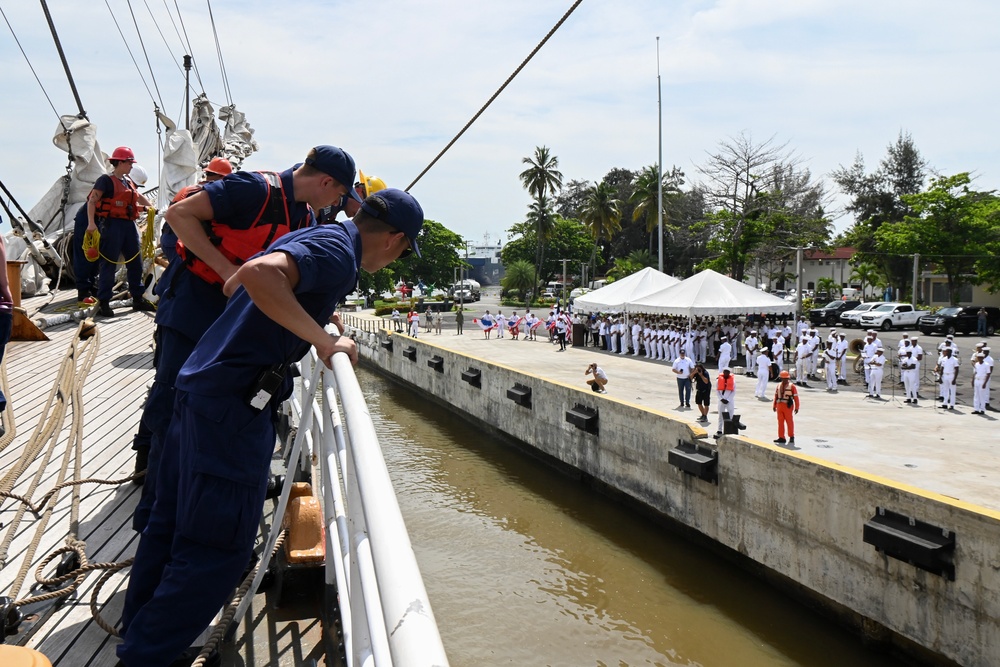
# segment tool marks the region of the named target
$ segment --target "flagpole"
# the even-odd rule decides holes
[[[657,56],[658,111],[659,139],[658,176],[658,235],[659,239],[658,268],[662,274],[664,267],[663,228],[663,188],[662,184],[663,174],[663,168],[662,147],[663,143],[662,134],[662,90],[660,76],[659,49],[659,36],[656,36]]]

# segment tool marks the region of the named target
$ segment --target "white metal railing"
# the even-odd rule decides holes
[[[300,363],[301,387],[289,401],[298,424],[289,460],[289,481],[296,462],[318,465],[326,531],[326,590],[335,591],[339,602],[341,627],[348,667],[383,666],[401,667],[448,666],[447,658],[378,441],[377,434],[350,360],[345,354],[334,355],[332,372],[320,362],[312,349]],[[291,487],[288,481],[281,494],[275,516],[283,517]],[[264,555],[270,555],[279,532],[272,529]],[[267,562],[262,562],[258,577],[262,579]],[[323,616],[332,618],[329,608]],[[238,609],[236,622],[243,617]],[[255,580],[252,591],[261,583]],[[338,410],[338,396],[343,415]]]

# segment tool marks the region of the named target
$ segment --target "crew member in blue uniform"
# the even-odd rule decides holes
[[[355,288],[360,268],[373,273],[412,251],[418,254],[417,239],[425,216],[413,196],[393,188],[368,196],[354,220],[287,233],[265,253],[244,264],[225,284],[226,293],[235,292],[227,308],[200,340],[177,377],[175,410],[160,461],[156,504],[142,533],[132,569],[122,616],[123,643],[116,651],[124,666],[156,667],[169,664],[202,632],[232,593],[250,557],[261,516],[275,441],[273,418],[278,405],[291,393],[292,380],[287,368],[313,346],[328,368],[335,353],[346,353],[356,363],[357,351],[353,340],[329,335],[323,328],[345,296]]]
[[[206,183],[201,191],[168,207],[164,217],[179,239],[178,260],[173,262],[161,278],[165,285],[156,316],[157,332],[156,375],[142,417],[143,422],[152,434],[147,461],[141,449],[137,449],[136,471],[147,469],[142,497],[134,513],[133,526],[138,532],[144,528],[156,495],[156,467],[162,440],[173,412],[175,378],[197,342],[223,311],[228,300],[222,289],[223,283],[236,272],[238,266],[288,232],[316,224],[312,211],[339,201],[346,194],[350,197],[356,171],[353,158],[340,148],[325,145],[312,148],[304,162],[278,174],[271,172],[237,172],[217,181]]]
[[[88,228],[88,203],[84,202],[75,214],[74,223],[73,260],[74,279],[77,289],[79,306],[85,308],[93,307],[97,302],[96,298],[97,290],[97,278],[100,262],[88,260],[83,247],[83,240]]]
[[[98,314],[109,318],[115,314],[110,306],[119,256],[123,256],[126,267],[129,290],[132,297],[132,309],[136,311],[151,311],[156,308],[143,298],[142,269],[138,231],[135,221],[140,213],[140,207],[148,207],[152,205],[146,197],[138,192],[135,183],[128,177],[135,161],[133,150],[125,146],[116,148],[109,160],[113,168],[112,174],[99,177],[90,193],[86,204],[88,223],[86,231],[96,231],[100,222],[100,252],[104,261],[100,265],[97,294]]]
[[[184,199],[201,190],[204,183],[217,181],[233,173],[232,164],[225,157],[215,157],[204,167],[204,177],[202,183],[184,187],[175,196],[171,203],[175,203]],[[177,255],[176,247],[177,237],[168,224],[164,223],[162,227],[159,243],[163,256],[167,261],[168,265],[176,259]]]

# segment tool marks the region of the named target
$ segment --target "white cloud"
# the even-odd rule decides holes
[[[790,145],[820,178],[861,151],[873,166],[901,129],[910,132],[927,159],[944,171],[975,170],[980,188],[1000,187],[1000,156],[991,143],[1000,94],[991,83],[1000,62],[994,31],[1000,17],[1000,6],[970,0],[918,7],[901,1],[667,0],[586,0],[468,132],[413,189],[430,216],[471,238],[497,237],[523,216],[529,201],[518,180],[522,158],[544,143],[559,157],[565,178],[596,180],[615,167],[635,169],[655,162],[657,153],[656,36],[660,37],[665,163],[681,166],[692,178],[708,150],[743,130]],[[570,0],[436,1],[214,0],[213,5],[234,100],[256,130],[262,151],[247,163],[248,168],[282,168],[298,160],[314,143],[337,143],[353,153],[364,170],[404,188],[453,137],[570,6]],[[52,10],[88,113],[99,127],[102,146],[131,145],[147,166],[156,161],[157,147],[151,102],[102,3],[63,3]],[[0,178],[28,208],[62,172],[66,158],[48,143],[57,122],[9,35],[0,35],[0,79],[6,92],[0,111]],[[61,114],[75,108],[38,6],[5,2],[7,13]],[[133,2],[168,114],[179,115],[183,83],[143,5]],[[225,102],[204,3],[180,2],[209,97]],[[133,48],[139,46],[124,0],[110,0]],[[150,3],[176,55],[182,52],[159,3]]]

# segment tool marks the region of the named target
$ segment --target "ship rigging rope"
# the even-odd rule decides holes
[[[233,102],[227,74],[223,58],[222,50],[217,31],[211,4],[211,0],[206,0],[211,24],[216,47],[226,99],[229,106],[233,106]]]
[[[19,500],[22,504],[2,546],[4,559],[25,507],[37,514],[44,511],[31,543],[23,557],[22,565],[10,589],[9,597],[16,597],[25,579],[58,499],[58,493],[62,488],[73,487],[70,528],[64,545],[43,558],[35,570],[35,579],[47,592],[16,600],[15,605],[19,606],[66,597],[75,592],[89,572],[98,570],[117,571],[131,564],[131,559],[118,563],[90,563],[86,554],[86,543],[79,539],[80,486],[86,483],[121,484],[131,481],[137,474],[120,480],[81,479],[84,415],[82,395],[84,384],[96,358],[100,345],[100,331],[95,329],[91,338],[82,337],[89,324],[81,323],[61,364],[47,407],[55,405],[55,413],[45,410],[46,415],[29,442],[22,459],[32,460],[47,439],[51,444],[40,465],[26,497],[17,496],[6,491],[1,495]],[[60,434],[65,417],[66,396],[70,397],[74,409],[69,440],[63,458],[56,486],[44,495],[36,505],[31,504],[30,497],[44,473]],[[76,554],[78,566],[68,572],[51,578],[44,576],[44,571],[56,558],[69,553]],[[97,623],[112,634],[114,629],[101,619],[96,610],[96,594],[99,589],[95,589],[90,605]],[[5,490],[10,488],[25,467],[19,462],[17,476],[8,474],[0,484]],[[72,480],[66,480],[72,460]],[[71,580],[72,584],[59,588],[54,587]],[[80,368],[76,368],[76,359],[80,359]]]
[[[174,4],[183,33],[183,40],[186,45],[188,54],[193,56],[190,40],[186,30],[186,26],[183,19],[177,0],[174,0]],[[199,78],[199,84],[201,81],[199,76]],[[166,0],[164,0],[165,4]]]
[[[170,10],[166,0],[162,0],[175,32],[182,45],[186,50],[185,53],[192,56],[192,63],[196,78],[203,94],[205,93],[205,88],[200,76],[200,72],[198,67],[197,60],[194,56],[189,40],[187,38],[186,29],[185,29],[183,38],[177,26],[177,22],[174,19],[173,14]],[[175,0],[175,6],[177,10],[179,20],[183,28],[183,19],[180,13],[180,9]]]
[[[3,423],[5,428],[5,432],[0,438],[0,454],[6,449],[16,436],[16,422],[11,401],[8,401],[3,413]],[[4,396],[11,396],[10,392],[6,370],[6,354],[3,361],[0,365],[0,383]]]
[[[127,0],[127,4],[145,60],[157,95],[161,108],[165,108],[161,94],[159,90],[155,75],[152,68],[144,41],[142,36],[142,32],[139,27],[132,7],[131,0]]]
[[[125,45],[127,51],[139,75],[141,81],[146,89],[149,96],[154,105],[156,104],[156,100],[144,77],[141,69],[132,52],[114,13],[108,1],[109,0],[105,0],[106,6]],[[161,101],[161,107],[163,106]]]
[[[173,52],[160,26],[149,5],[147,0],[143,0],[144,4],[157,31],[177,69],[183,76],[183,68]]]
[[[404,190],[409,191],[436,163],[484,112],[499,95],[520,72],[541,48],[562,25],[582,2],[582,0],[576,0],[563,16],[553,27],[506,80],[480,109],[430,163]]]
[[[64,130],[68,130],[50,97],[36,72],[8,18],[0,6],[0,15],[2,15],[16,42],[31,71],[56,117]]]

